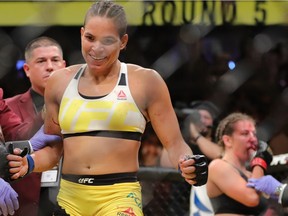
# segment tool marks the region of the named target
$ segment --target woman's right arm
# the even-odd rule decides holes
[[[258,205],[260,201],[260,197],[256,190],[252,188],[247,187],[247,182],[240,175],[239,171],[226,162],[220,159],[214,159],[209,165],[207,188],[208,196],[211,198],[219,195],[223,193],[232,198],[240,203],[244,204],[244,205],[253,207]]]

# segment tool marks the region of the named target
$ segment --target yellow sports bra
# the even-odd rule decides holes
[[[88,97],[81,95],[78,91],[78,86],[79,80],[86,68],[86,63],[82,66],[68,85],[63,95],[60,106],[59,115],[59,122],[64,138],[74,136],[79,136],[83,135],[88,136],[98,136],[122,138],[125,139],[140,140],[146,125],[146,120],[145,118],[137,106],[131,94],[128,84],[128,79],[127,66],[125,63],[121,63],[121,67],[117,84],[109,94],[101,97]]]

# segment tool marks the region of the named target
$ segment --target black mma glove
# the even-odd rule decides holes
[[[10,167],[9,166],[9,162],[7,159],[7,155],[9,154],[13,154],[13,152],[14,148],[12,144],[7,145],[1,141],[0,142],[0,177],[6,181],[9,182],[13,181],[10,178],[11,174],[9,171]],[[21,152],[20,156],[24,156],[28,153],[28,149],[27,148],[23,148],[25,149]]]
[[[266,171],[268,166],[269,166],[273,159],[273,153],[271,149],[267,143],[261,140],[259,140],[258,144],[258,148],[255,155],[251,161],[250,164],[251,169],[253,169],[253,167],[257,165],[262,167],[264,171]]]
[[[17,148],[21,150],[22,151],[20,155],[20,156],[24,157],[25,155],[30,154],[33,152],[33,149],[30,142],[28,141],[30,140],[25,140],[21,141],[11,141],[5,142],[5,145],[8,150],[9,153],[12,154],[13,154],[15,148]]]
[[[188,156],[185,158],[186,160],[190,159],[194,159],[195,161],[194,165],[192,166],[195,166],[196,170],[195,169],[196,177],[196,178],[192,179],[197,183],[192,186],[201,186],[207,183],[208,175],[208,165],[206,157],[203,155],[191,155],[193,156]]]

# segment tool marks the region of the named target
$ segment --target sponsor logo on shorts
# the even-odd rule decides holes
[[[138,197],[136,193],[132,192],[128,194],[127,197],[128,198],[132,198],[137,205],[138,207],[142,209],[142,203],[141,198]]]
[[[83,184],[93,184],[94,182],[94,178],[79,178],[78,181],[78,183]]]
[[[117,211],[117,216],[136,216],[135,212],[134,214],[133,208],[130,207],[122,211],[118,212]]]

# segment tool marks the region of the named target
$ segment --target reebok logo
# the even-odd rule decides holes
[[[133,210],[134,209],[130,207],[125,210],[120,212],[117,212],[117,216],[136,216],[136,215]]]
[[[126,95],[123,90],[120,90],[120,91],[117,96],[117,99],[120,100],[126,100],[127,99]]]
[[[78,183],[83,184],[93,184],[94,182],[94,178],[79,178],[78,181]]]

